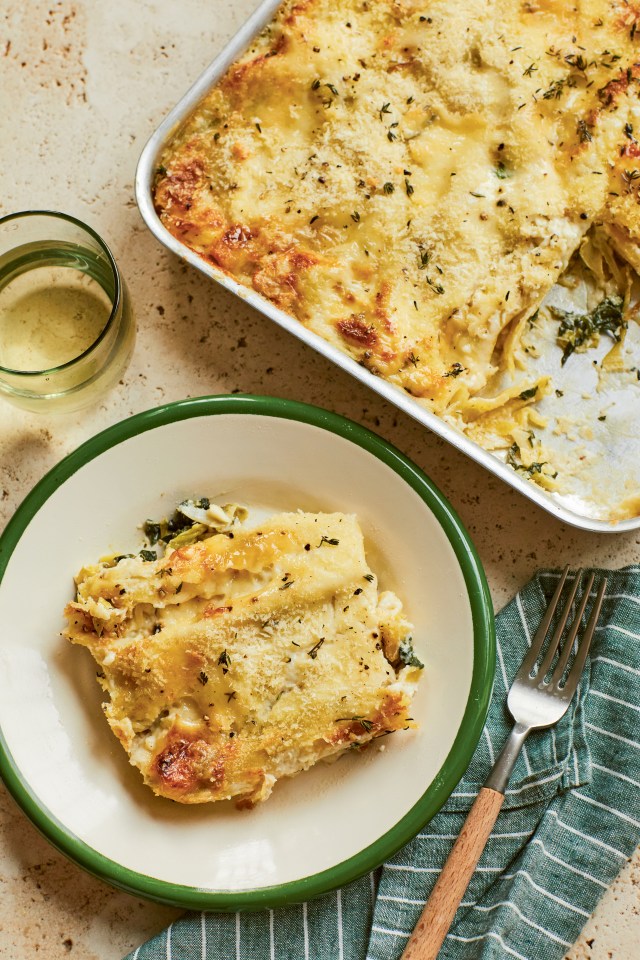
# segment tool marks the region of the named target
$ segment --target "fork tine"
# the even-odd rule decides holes
[[[539,655],[543,645],[552,619],[558,605],[559,601],[569,570],[568,564],[564,569],[562,573],[552,599],[548,607],[537,631],[532,641],[529,651],[523,661],[519,671],[518,675],[524,677],[528,677]]]
[[[582,573],[581,569],[576,572],[569,596],[563,609],[546,653],[538,672],[537,676],[543,681],[550,668],[554,657],[558,648],[562,635],[565,629],[578,588]]]
[[[585,632],[580,642],[576,656],[564,686],[561,690],[562,698],[571,700],[583,671],[603,601],[608,581],[604,578],[600,584]]]
[[[592,572],[583,593],[582,599],[568,634],[564,642],[562,650],[550,681],[550,685],[559,684],[563,676],[572,651],[574,642],[580,626],[582,618],[589,599],[594,580],[594,575]]]

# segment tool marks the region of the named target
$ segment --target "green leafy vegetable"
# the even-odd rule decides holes
[[[424,665],[417,657],[414,652],[412,638],[413,637],[409,636],[399,644],[398,653],[398,657],[401,663],[406,666],[411,666],[423,669]]]
[[[533,462],[527,465],[519,461],[520,453],[520,447],[514,442],[509,449],[507,453],[506,462],[515,470],[523,473],[530,478],[534,475],[542,473],[542,468],[546,465],[547,461],[539,462]],[[558,476],[557,473],[553,475]]]
[[[171,516],[158,521],[147,519],[143,525],[143,529],[150,546],[160,544],[171,550],[186,546],[219,532],[227,532],[233,524],[246,518],[246,509],[235,504],[227,504],[222,507],[211,503],[210,497],[201,497],[197,499],[188,499],[181,502]]]
[[[199,523],[193,523],[170,540],[167,544],[168,549],[174,550],[191,544],[196,542],[209,532],[210,534],[210,529],[207,525]]]
[[[556,307],[549,307],[550,311],[555,318],[561,320],[557,336],[557,342],[563,349],[561,364],[564,365],[571,355],[582,347],[596,346],[601,334],[607,334],[616,342],[621,341],[622,331],[628,326],[623,317],[624,300],[620,295],[612,295],[603,299],[591,312],[583,314],[566,311]]]

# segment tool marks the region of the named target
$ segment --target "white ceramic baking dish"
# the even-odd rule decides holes
[[[191,265],[238,296],[395,405],[560,520],[582,529],[601,532],[623,532],[640,528],[640,516],[614,523],[595,518],[582,511],[579,500],[576,507],[566,496],[564,501],[521,476],[509,466],[427,410],[406,393],[372,374],[354,360],[312,332],[258,293],[244,286],[215,266],[206,262],[176,238],[163,226],[154,208],[152,189],[158,157],[176,129],[195,107],[201,99],[251,43],[256,36],[271,19],[280,4],[280,0],[263,0],[242,27],[170,112],[145,145],[137,167],[135,187],[137,202],[142,216],[151,231],[161,243]]]

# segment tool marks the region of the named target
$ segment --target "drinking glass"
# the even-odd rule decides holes
[[[0,394],[14,404],[31,411],[59,412],[77,409],[95,401],[120,378],[130,359],[135,341],[135,324],[125,283],[109,248],[93,229],[70,215],[51,211],[25,211],[0,218]]]

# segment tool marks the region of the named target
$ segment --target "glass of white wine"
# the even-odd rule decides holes
[[[109,248],[93,229],[71,216],[53,211],[25,211],[0,218],[0,394],[13,403],[30,411],[53,412],[75,410],[95,401],[119,380],[132,354],[135,338],[135,325],[125,284]]]

